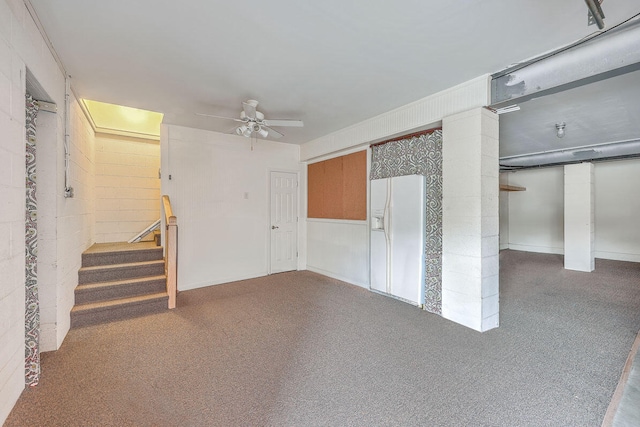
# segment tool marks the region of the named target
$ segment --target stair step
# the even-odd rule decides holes
[[[162,312],[167,310],[168,296],[166,292],[161,292],[152,294],[84,304],[74,306],[71,311],[71,328],[131,318],[143,315]]]
[[[108,265],[85,267],[80,268],[78,272],[79,285],[92,283],[124,280],[134,278],[138,278],[150,276],[156,276],[164,274],[164,260],[148,261]]]
[[[163,247],[156,246],[154,242],[143,242],[132,244],[95,244],[82,254],[82,266],[86,267],[127,263],[150,261],[163,259]]]
[[[83,304],[100,301],[110,300],[147,294],[163,292],[166,288],[166,275],[153,276],[138,278],[104,282],[82,284],[77,286],[75,290],[75,304]]]

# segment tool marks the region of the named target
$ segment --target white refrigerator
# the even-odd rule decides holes
[[[370,204],[371,229],[370,234],[370,286],[372,290],[395,297],[416,305],[424,305],[425,249],[425,177],[420,175],[409,175],[398,177],[372,180],[370,188],[371,195]]]

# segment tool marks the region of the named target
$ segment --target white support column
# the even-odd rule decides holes
[[[485,331],[499,326],[499,166],[498,115],[484,108],[479,108],[444,118],[443,123],[443,272],[442,297],[443,317],[479,331]]]
[[[595,196],[594,167],[592,163],[583,163],[564,166],[564,265],[566,269],[589,272],[595,270],[594,242],[595,238]]]

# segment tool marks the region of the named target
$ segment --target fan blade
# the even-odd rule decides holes
[[[296,120],[276,119],[270,119],[266,120],[263,120],[263,123],[268,126],[273,126],[294,127],[303,127],[304,125],[302,121],[300,120]]]
[[[268,135],[274,138],[279,138],[285,135],[265,125],[263,125],[262,128],[267,130],[269,132]]]
[[[256,117],[256,113],[257,101],[254,101],[250,100],[242,103],[244,112],[245,112],[246,117],[253,119],[257,118]]]
[[[196,115],[207,117],[209,117],[221,119],[232,120],[240,122],[243,122],[243,120],[237,118],[233,118],[221,116],[214,115],[201,113],[196,113]]]

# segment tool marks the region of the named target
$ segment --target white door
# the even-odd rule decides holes
[[[270,177],[270,249],[270,272],[274,273],[297,270],[297,227],[298,223],[297,200],[297,173],[271,172]]]

